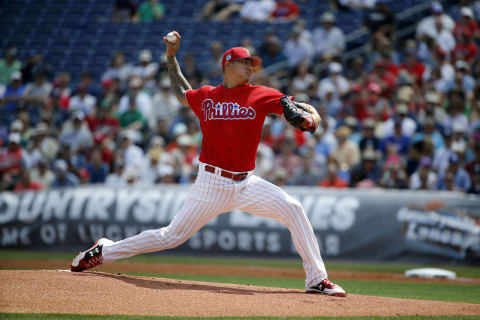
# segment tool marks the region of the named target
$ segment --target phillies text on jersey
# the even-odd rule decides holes
[[[214,101],[210,99],[205,99],[202,104],[202,108],[203,116],[204,120],[215,120],[220,119],[224,120],[247,119],[254,119],[256,114],[255,110],[251,107],[241,107],[236,103],[228,102],[218,103],[215,105]]]
[[[283,110],[278,100],[285,95],[274,89],[262,86],[255,86],[248,84],[231,88],[227,88],[222,85],[216,87],[210,86],[204,86],[198,89],[187,91],[185,95],[189,105],[199,119],[201,130],[203,134],[202,146],[200,161],[234,172],[244,172],[253,170],[255,166],[255,159],[263,125],[266,116],[271,113],[282,114]]]

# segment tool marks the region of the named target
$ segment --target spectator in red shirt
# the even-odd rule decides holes
[[[70,102],[71,94],[72,92],[70,86],[70,74],[66,72],[62,72],[53,82],[53,88],[51,92],[51,103],[54,108],[58,108],[63,110],[68,111]]]
[[[338,168],[337,164],[333,161],[332,161],[328,164],[327,169],[327,175],[325,179],[321,181],[322,182],[318,185],[322,187],[335,188],[347,188],[348,186],[348,182],[338,176],[337,171],[338,173]]]
[[[0,150],[0,175],[7,174],[17,175],[19,173],[22,163],[24,162],[22,149],[20,145],[21,137],[19,133],[11,133],[8,137],[8,142],[7,147]]]
[[[43,188],[41,184],[39,182],[32,180],[31,179],[29,170],[23,167],[20,171],[20,177],[19,181],[15,184],[14,189],[14,191],[19,191],[36,190],[40,190]]]
[[[452,53],[452,61],[458,60],[462,60],[466,61],[470,64],[474,64],[478,53],[478,48],[476,44],[472,40],[472,34],[468,31],[464,30],[458,34],[458,41]]]
[[[386,60],[380,60],[375,63],[373,70],[371,72],[370,80],[379,84],[382,89],[381,95],[387,99],[391,98],[395,88],[396,84],[396,75],[398,72],[398,67]]]
[[[372,118],[380,121],[384,121],[390,117],[391,106],[387,99],[381,96],[382,90],[379,84],[374,82],[370,82],[367,86],[368,96],[366,100],[365,108],[365,112],[366,118]]]
[[[413,76],[418,86],[422,85],[423,74],[426,68],[424,64],[418,60],[416,54],[415,49],[416,49],[415,45],[415,41],[411,39],[407,41],[406,47],[405,54],[406,59],[404,63],[400,65],[399,70],[407,70],[410,75]]]
[[[454,35],[457,36],[463,32],[467,32],[477,39],[480,38],[480,30],[478,25],[476,21],[475,20],[473,12],[469,7],[462,7],[461,10],[461,20],[457,22],[456,23],[454,30]]]
[[[363,121],[364,119],[369,117],[366,107],[366,100],[363,95],[363,87],[359,84],[354,84],[351,88],[351,96],[350,100],[346,102],[343,108],[345,111],[350,105],[352,109],[354,117],[359,121]]]
[[[296,20],[299,15],[300,11],[298,6],[296,2],[291,0],[277,0],[277,3],[275,8],[271,14],[271,18],[273,21],[286,22],[290,22]]]
[[[102,140],[107,137],[114,138],[118,131],[119,125],[118,120],[111,115],[110,109],[106,108],[95,108],[95,112],[92,114],[86,116],[85,120],[87,121],[89,128],[92,133],[94,137]]]

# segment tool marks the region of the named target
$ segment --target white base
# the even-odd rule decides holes
[[[450,280],[456,279],[456,273],[451,271],[437,268],[419,268],[417,269],[412,269],[405,271],[405,276],[408,277],[430,278],[441,278],[452,279]]]

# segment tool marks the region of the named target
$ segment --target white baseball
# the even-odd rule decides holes
[[[173,43],[174,43],[178,40],[177,39],[174,33],[173,32],[169,32],[171,33],[168,33],[166,37],[168,42]]]

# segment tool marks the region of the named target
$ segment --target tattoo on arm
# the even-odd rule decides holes
[[[191,86],[185,78],[182,73],[179,65],[175,57],[176,56],[167,56],[167,64],[171,85],[177,98],[182,104],[187,105],[188,104],[185,98],[185,92],[193,88]]]

